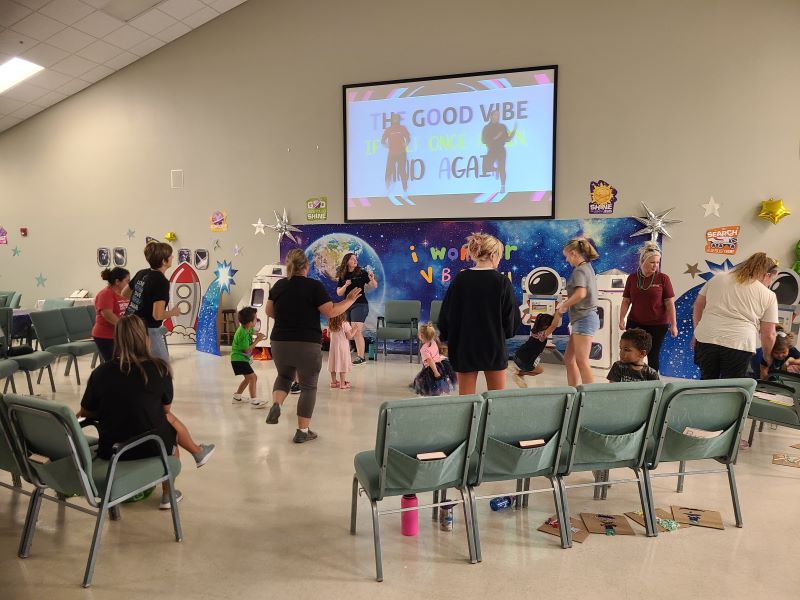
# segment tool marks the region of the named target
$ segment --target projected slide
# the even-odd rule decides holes
[[[554,210],[555,107],[557,67],[551,67],[392,82],[344,86],[346,164],[345,169],[345,212],[347,221],[381,221],[451,219],[553,218]]]

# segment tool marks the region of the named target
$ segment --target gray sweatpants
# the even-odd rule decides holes
[[[316,401],[317,384],[322,364],[322,354],[320,342],[280,341],[271,340],[271,347],[272,356],[277,370],[277,375],[273,387],[273,392],[278,390],[288,393],[295,376],[297,373],[301,391],[299,397],[297,411],[297,416],[310,419],[312,416]]]

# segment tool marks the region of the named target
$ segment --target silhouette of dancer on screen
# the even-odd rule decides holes
[[[500,179],[501,185],[501,193],[505,193],[506,171],[506,153],[505,144],[513,138],[516,131],[516,126],[510,133],[505,125],[499,122],[499,111],[493,110],[490,114],[490,122],[485,125],[482,131],[482,141],[487,147],[487,153],[483,158],[483,163],[482,168],[484,177],[491,171],[496,171]]]
[[[384,130],[381,141],[382,145],[388,148],[388,152],[385,175],[385,183],[388,191],[391,181],[401,179],[403,191],[407,191],[408,177],[406,154],[406,147],[410,142],[410,134],[406,127],[400,124],[401,119],[400,115],[396,113],[392,113],[391,118],[391,125]]]

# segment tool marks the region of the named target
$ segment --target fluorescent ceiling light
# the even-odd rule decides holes
[[[42,70],[42,66],[20,58],[15,57],[0,65],[0,94],[1,94],[28,78]]]

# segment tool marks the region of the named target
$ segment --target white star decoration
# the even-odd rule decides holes
[[[301,230],[289,224],[289,223],[285,207],[281,218],[275,210],[274,213],[276,220],[276,224],[266,226],[278,233],[278,246],[280,247],[281,240],[284,235],[296,243],[297,243],[297,239],[292,234],[292,232],[301,232]]]
[[[265,235],[265,227],[268,227],[262,222],[261,218],[259,218],[257,223],[252,224],[255,228],[254,236],[255,235],[259,234]]]
[[[632,236],[645,235],[649,234],[651,241],[657,242],[658,235],[662,234],[670,238],[671,236],[666,229],[666,226],[683,222],[679,220],[665,220],[665,217],[674,210],[674,207],[669,209],[658,215],[651,211],[642,201],[641,203],[647,215],[645,218],[637,217],[633,217],[646,226],[630,235]]]
[[[714,216],[719,217],[719,209],[721,205],[715,202],[713,196],[711,196],[708,203],[701,205],[705,212],[703,217],[707,217],[713,214]]]

